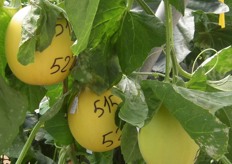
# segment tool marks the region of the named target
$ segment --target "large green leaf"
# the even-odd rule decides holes
[[[207,76],[205,76],[206,71],[205,70],[204,68],[199,68],[199,70],[194,73],[189,81],[187,82],[186,83],[187,88],[198,90],[202,90],[205,91],[207,87]]]
[[[67,118],[64,110],[60,110],[54,117],[46,122],[45,123],[45,128],[50,135],[53,136],[54,139],[56,144],[59,145],[68,145],[72,143],[73,142],[73,138],[71,133],[69,129]]]
[[[165,27],[161,21],[157,18],[156,17],[151,15],[147,15],[143,13],[135,11],[131,11],[126,13],[123,19],[119,33],[119,36],[117,42],[117,49],[116,49],[118,53],[120,63],[122,70],[125,74],[129,74],[140,67],[141,67],[144,61],[148,56],[151,51],[152,48],[161,46],[161,45],[165,43]]]
[[[148,111],[148,109],[147,105],[145,101],[145,98],[138,83],[137,83],[135,79],[130,79],[124,76],[118,85],[117,85],[120,90],[121,90],[123,94],[120,94],[121,98],[123,99],[123,103],[120,108],[119,115],[120,118],[130,124],[134,126],[140,127],[144,126],[144,120],[146,120]]]
[[[94,20],[92,29],[89,41],[89,45],[88,46],[89,48],[93,48],[97,46],[102,42],[105,42],[112,37],[119,28],[121,20],[122,20],[124,12],[126,11],[126,0],[108,1],[110,0],[100,0],[100,1],[96,15]]]
[[[5,67],[7,63],[5,55],[5,37],[8,24],[11,18],[10,16],[5,13],[1,8],[0,10],[0,25],[1,23],[0,30],[0,76],[4,77],[5,75]]]
[[[146,96],[146,93],[153,93],[146,97],[146,100],[149,103],[157,100],[162,101],[163,105],[177,118],[183,127],[188,133],[208,155],[217,160],[221,158],[226,152],[227,154],[229,128],[226,125],[219,121],[215,115],[216,111],[226,106],[232,107],[232,101],[231,103],[232,96],[232,92],[226,92],[228,93],[221,92],[217,93],[213,92],[208,92],[196,91],[180,87],[166,83],[161,82],[157,81],[146,80],[141,83],[145,96]]]
[[[66,114],[68,106],[67,108],[67,104],[68,100],[66,97],[65,100],[60,99],[60,97],[62,97],[61,91],[62,91],[61,85],[55,85],[57,86],[49,87],[50,89],[47,95],[50,97],[48,97],[49,101],[48,102],[44,101],[44,107],[48,109],[46,110],[54,110],[50,113],[52,114],[53,112],[55,115],[45,122],[44,126],[47,132],[52,136],[54,140],[57,145],[68,145],[72,143],[73,141],[73,137],[69,129],[68,122]],[[54,105],[58,102],[59,104],[60,105]],[[59,102],[60,100],[62,102],[60,103]],[[48,107],[51,106],[52,108]]]
[[[11,87],[19,91],[25,95],[28,101],[28,111],[34,112],[34,110],[38,108],[40,102],[45,95],[46,94],[46,90],[42,86],[30,85],[24,83],[19,80],[12,74],[8,76],[7,75],[9,83],[10,87]]]
[[[82,1],[84,0],[65,0],[65,9],[69,18],[70,22],[72,26],[77,39],[77,40],[73,46],[72,49],[74,54],[77,55],[84,50],[85,50],[88,44],[89,38],[91,31],[94,19],[95,18],[99,3],[100,0],[93,0],[95,1],[88,0]]]
[[[220,80],[216,81],[209,81],[207,82],[209,86],[210,86],[216,89],[223,91],[232,91],[232,76],[230,75],[229,75],[224,78]]]
[[[231,127],[232,127],[232,107],[226,107],[224,108],[223,108],[216,113],[217,117],[224,123],[228,126]],[[232,130],[230,127],[229,134],[229,139],[228,154],[226,154],[227,158],[231,161],[232,161]]]
[[[176,9],[177,10],[180,12],[181,12],[182,15],[184,15],[185,7],[185,3],[184,5],[185,1],[181,0],[169,0],[170,4],[172,4]]]
[[[47,91],[46,96],[47,98],[48,96],[49,101],[49,105],[52,106],[59,98],[63,93],[63,84],[61,83],[59,83],[54,85],[48,86],[46,86]]]
[[[51,43],[54,35],[55,33],[55,28],[57,20],[64,12],[63,10],[55,5],[54,5],[47,0],[41,1],[43,0],[38,0],[40,1],[36,1],[30,5],[31,9],[29,13],[28,13],[23,21],[22,36],[22,38],[18,54],[18,58],[19,62],[25,65],[26,65],[34,61],[34,55],[35,51],[42,51],[48,47]]]
[[[54,104],[52,104],[52,106],[41,116],[39,120],[42,122],[45,122],[51,119],[59,112],[62,107],[63,104],[66,97],[69,93],[65,93],[65,94],[60,96]]]
[[[1,142],[0,147],[0,154],[3,154],[4,152],[11,144],[16,137],[19,131],[19,127],[24,121],[26,114],[26,113],[28,106],[28,102],[26,96],[19,92],[9,87],[0,76],[0,138]]]
[[[75,33],[77,40],[73,47],[73,52],[77,55],[87,48],[91,49],[97,47],[101,43],[107,41],[118,29],[124,12],[126,8],[126,1],[124,0],[113,1],[103,0],[89,1],[73,0],[71,1],[65,1],[66,9],[67,13],[69,17]],[[76,6],[79,6],[77,11]]]
[[[117,83],[118,83],[121,78],[122,74],[119,65],[117,56],[115,54],[114,50],[111,45],[109,43],[100,45],[96,48],[90,51],[86,51],[86,52],[79,55],[77,67],[74,68],[72,73],[75,79],[79,81],[81,83],[86,84],[94,91],[98,93],[100,93],[110,88]]]
[[[140,152],[138,144],[138,133],[137,128],[129,124],[125,124],[123,128],[121,140],[121,148],[124,159],[126,163],[132,163],[137,161],[143,159]]]
[[[217,50],[221,50],[221,49],[231,45],[232,41],[232,38],[230,37],[232,34],[232,30],[231,26],[226,26],[225,28],[221,28],[218,24],[218,16],[214,14],[207,14],[201,11],[200,11],[193,13],[194,17],[194,21],[195,29],[193,42],[195,47],[199,48],[200,49],[213,48]]]

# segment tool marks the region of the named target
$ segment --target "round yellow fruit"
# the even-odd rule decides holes
[[[75,139],[80,145],[89,150],[96,152],[102,152],[114,149],[120,145],[121,130],[116,126],[115,121],[115,113],[117,109],[118,105],[121,101],[121,99],[111,93],[111,91],[108,91],[100,95],[96,94],[86,87],[79,95],[78,97],[75,97],[69,109],[68,116],[68,121],[71,132]]]
[[[17,56],[19,48],[19,44],[21,39],[22,23],[25,17],[30,11],[31,6],[27,6],[27,7],[20,9],[12,18],[8,26],[6,37],[6,56],[9,67],[17,78],[26,83],[34,85],[48,85],[57,83],[64,80],[68,75],[74,59],[70,48],[73,43],[70,36],[70,31],[68,23],[65,19],[58,19],[56,26],[56,32],[51,43],[49,47],[42,51],[43,52],[36,51],[34,55],[34,62],[27,65],[23,65],[17,60]]]
[[[194,164],[195,158],[197,155],[199,147],[190,137],[175,117],[171,115],[165,107],[161,107],[157,114],[155,114],[151,121],[146,125],[142,128],[140,130],[138,137],[139,148],[144,159],[148,164]]]

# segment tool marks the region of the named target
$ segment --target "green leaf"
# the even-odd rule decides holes
[[[26,114],[26,113],[28,106],[28,102],[25,95],[9,87],[1,77],[0,78],[0,138],[1,142],[0,149],[0,154],[3,154],[6,150],[11,144],[16,137],[19,131],[19,127],[24,121]]]
[[[14,140],[11,145],[11,146],[8,147],[7,151],[6,151],[3,153],[9,157],[14,158],[18,158],[20,154],[21,150],[22,150],[25,143],[25,141],[23,133],[20,130],[19,132]]]
[[[162,101],[164,106],[170,111],[170,113],[176,117],[183,127],[194,140],[196,141],[203,151],[205,151],[208,155],[217,160],[221,158],[227,152],[228,142],[229,138],[228,137],[229,128],[224,124],[218,120],[216,116],[214,115],[215,111],[220,109],[226,106],[231,106],[232,92],[227,93],[221,92],[217,93],[213,92],[208,92],[196,91],[180,87],[166,83],[161,82],[157,81],[146,80],[142,81],[141,85],[145,95],[152,90],[154,96],[147,100],[148,104],[151,101]]]
[[[85,50],[88,44],[89,39],[93,23],[95,18],[99,3],[100,0],[93,0],[95,1],[88,0],[82,1],[84,0],[66,0],[65,3],[65,9],[67,13],[69,19],[72,26],[77,39],[77,40],[73,46],[72,49],[73,53],[77,55],[84,50]]]
[[[183,15],[184,15],[185,7],[185,1],[181,0],[169,0],[170,4],[174,6],[176,10],[177,10]]]
[[[96,15],[94,20],[92,29],[89,41],[89,45],[88,46],[89,48],[93,48],[97,46],[102,42],[105,42],[114,35],[117,30],[119,29],[121,21],[123,17],[123,15],[126,10],[126,0],[108,1],[110,0],[100,0],[100,1]]]
[[[230,36],[232,35],[232,30],[231,26],[227,26],[224,28],[220,28],[222,27],[218,25],[218,15],[214,14],[207,14],[201,11],[199,11],[193,13],[194,17],[194,26],[195,24],[194,36],[193,40],[194,46],[202,50],[203,49],[212,48],[218,50],[220,50],[231,45],[232,39]]]
[[[22,37],[18,54],[18,59],[21,64],[26,65],[33,62],[34,60],[34,55],[35,51],[40,51],[40,52],[47,48],[51,43],[54,35],[55,33],[55,28],[57,20],[64,12],[63,10],[55,5],[54,5],[47,0],[42,1],[42,0],[38,1],[35,1],[29,6],[30,8],[29,12],[23,20]]]
[[[207,110],[214,115],[215,115],[215,112],[224,107],[228,107],[232,106],[232,102],[231,100],[232,96],[232,92],[207,92],[195,90],[190,90],[185,88],[177,87],[173,86],[174,91],[178,94],[182,95],[184,97],[189,101]]]
[[[218,164],[213,162],[214,160],[208,156],[205,152],[201,151],[200,151],[196,160],[194,164],[207,164],[205,163],[209,164],[207,163]]]
[[[110,88],[117,83],[118,83],[121,78],[122,75],[117,56],[115,54],[114,50],[110,44],[111,43],[105,43],[107,44],[102,44],[100,45],[96,48],[90,51],[86,51],[86,52],[79,55],[78,60],[78,66],[74,68],[72,73],[75,79],[79,81],[79,82],[83,84],[87,84],[89,88],[97,93],[101,93],[106,90]]]
[[[223,108],[221,110],[217,111],[216,115],[220,120],[221,121],[227,125],[229,127],[231,127],[232,127],[232,107],[227,107]],[[227,158],[231,161],[232,161],[232,129],[230,128],[229,133],[229,139],[228,154],[226,154]]]
[[[194,72],[191,78],[187,83],[186,81],[186,87],[190,89],[193,89],[205,91],[207,86],[207,76],[205,74],[206,72],[204,68],[199,68],[198,71]]]
[[[69,129],[67,118],[66,116],[65,118],[65,110],[60,110],[54,117],[46,122],[45,123],[45,128],[50,135],[53,136],[54,139],[56,144],[59,145],[68,145],[72,143],[73,142],[73,138],[71,133]]]
[[[45,114],[40,117],[39,121],[41,122],[45,122],[53,118],[60,110],[61,109],[64,102],[65,98],[69,93],[67,93],[59,97],[59,99],[51,106],[49,110],[47,110]]]
[[[187,5],[187,7],[193,10],[200,10],[205,12],[206,13],[213,13],[217,14],[221,13],[225,13],[229,11],[229,7],[226,5],[229,5],[229,3],[225,3],[227,4],[221,2],[217,0],[190,0]]]
[[[224,78],[220,80],[216,81],[210,81],[209,79],[208,84],[208,85],[212,87],[221,91],[232,91],[232,77],[229,75]]]
[[[141,127],[145,126],[144,125],[144,121],[145,121],[147,117],[148,109],[147,105],[145,101],[145,98],[140,88],[138,83],[136,83],[136,81],[132,79],[130,79],[124,76],[118,85],[118,88],[124,93],[122,99],[123,99],[123,103],[120,108],[119,115],[120,118],[125,121],[129,123],[134,126]]]
[[[59,98],[62,94],[63,92],[63,84],[61,83],[57,84],[48,86],[46,86],[47,91],[46,96],[48,97],[49,101],[49,105],[52,106]]]
[[[134,11],[131,11],[126,13],[123,19],[123,21],[121,25],[121,28],[118,35],[119,35],[117,42],[117,49],[116,49],[118,54],[120,63],[123,73],[128,74],[129,74],[138,68],[141,67],[144,61],[148,56],[151,51],[151,49],[155,47],[159,47],[163,44],[165,43],[165,27],[161,21],[157,18],[154,16]]]
[[[1,8],[0,10],[0,25],[1,23],[0,30],[0,76],[5,77],[5,68],[7,63],[5,55],[5,40],[6,32],[8,24],[10,21],[11,17],[5,13]]]
[[[28,101],[28,110],[32,112],[39,107],[39,104],[42,99],[45,95],[46,94],[46,90],[41,86],[29,85],[24,83],[19,80],[14,76],[9,76],[8,79],[10,86],[15,89],[19,91],[25,95]]]
[[[121,148],[124,159],[126,163],[134,162],[139,160],[143,159],[139,149],[138,142],[138,133],[137,128],[129,124],[125,124],[123,128],[121,140]]]

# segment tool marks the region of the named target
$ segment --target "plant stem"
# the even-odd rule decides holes
[[[191,74],[186,71],[178,64],[177,63],[178,72],[184,77],[188,79],[190,79],[192,76],[192,74]]]
[[[173,37],[172,20],[172,10],[168,0],[164,0],[165,10],[165,17],[166,33],[166,66],[165,77],[165,81],[168,82],[170,77],[169,78],[170,74],[172,65],[171,56],[171,52],[173,45],[171,44],[173,44],[172,40],[173,42]]]
[[[20,154],[18,160],[17,158],[16,164],[21,164],[28,151],[28,150],[31,146],[32,143],[34,139],[36,134],[40,128],[43,123],[44,122],[38,121],[37,123],[32,130],[22,150]]]
[[[68,91],[68,79],[65,79],[63,82],[63,94],[67,93]]]
[[[148,6],[144,0],[136,0],[146,13],[150,15],[155,15],[155,14],[152,9]]]
[[[226,156],[224,156],[219,160],[224,164],[232,164]]]
[[[186,78],[190,79],[192,75],[181,68],[176,58],[176,56],[174,48],[174,43],[173,36],[174,38],[173,31],[173,23],[172,12],[172,8],[168,0],[164,0],[165,8],[165,15],[166,23],[165,21],[166,27],[166,76],[165,81],[168,81],[170,72],[172,68],[173,82],[175,83],[177,79],[177,77],[179,73]]]

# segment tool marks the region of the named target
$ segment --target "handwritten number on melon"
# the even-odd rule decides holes
[[[62,35],[65,30],[65,28],[68,29],[69,34],[71,34],[71,30],[69,24],[70,23],[66,20],[65,19],[66,23],[65,27],[61,24],[57,23],[59,24],[56,24],[56,37],[60,36],[61,35]]]
[[[111,95],[107,97],[105,95],[104,97],[103,104],[104,108],[107,108],[109,112],[110,113],[111,113],[111,109],[114,105],[118,106],[118,104],[112,101],[114,100],[111,99],[113,95]],[[101,106],[96,104],[102,101],[98,99],[98,101],[97,99],[94,103],[94,111],[96,114],[99,110],[100,114],[98,116],[99,119],[105,112],[106,111],[102,108],[98,106]]]
[[[100,103],[100,100],[96,100],[94,103],[94,111],[96,114],[98,110],[99,111],[101,112],[99,116],[98,114],[98,118],[100,118],[104,113],[104,109],[100,107],[96,107],[98,106],[96,105],[99,101]]]
[[[103,135],[103,139],[102,144],[107,144],[106,147],[111,147],[109,146],[113,145],[113,141],[105,138],[107,137],[107,136],[113,133],[113,131],[111,131]]]
[[[106,147],[111,147],[109,146],[113,145],[114,141],[107,138],[110,138],[110,136],[115,135],[117,135],[119,131],[119,128],[117,128],[115,132],[115,133],[112,131],[111,131],[107,133],[102,135],[103,138],[102,143],[103,144],[107,144]],[[119,142],[121,138],[121,134],[118,139]]]
[[[108,98],[110,102],[112,107],[115,105],[118,106],[118,103],[113,102],[111,98],[112,97],[114,96],[112,95],[111,94]]]
[[[63,33],[64,32],[64,28],[62,24],[56,24],[56,29],[58,28],[59,29],[60,26],[60,30],[61,31],[57,32],[59,30],[56,30],[57,34],[56,33],[56,37],[57,37]]]
[[[66,64],[64,66],[61,70],[61,72],[66,72],[67,71],[67,67],[71,59],[71,57],[70,56],[66,56],[64,60],[65,60]]]
[[[51,67],[49,68],[52,70],[54,70],[49,74],[54,74],[60,71],[61,72],[63,73],[67,71],[67,67],[71,60],[71,57],[69,56],[64,57],[66,58],[60,57],[55,58],[53,63]],[[64,59],[64,62],[65,60],[64,65],[59,64],[59,61],[62,61],[62,64]]]

